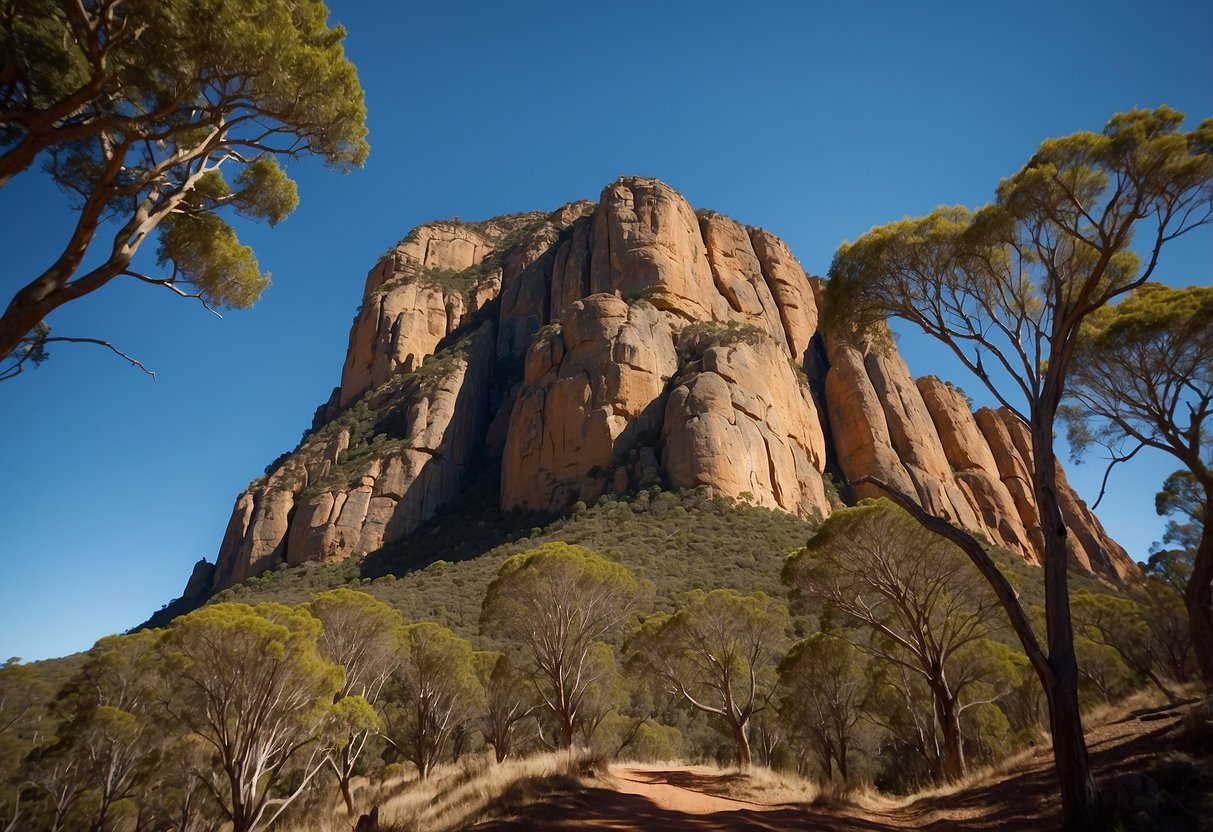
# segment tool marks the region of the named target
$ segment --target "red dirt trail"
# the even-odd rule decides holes
[[[891,832],[902,830],[985,832],[1020,832],[1057,829],[1058,819],[1050,754],[1043,748],[1017,770],[990,784],[965,788],[952,795],[921,799],[905,806],[870,811],[856,807],[822,808],[798,805],[768,805],[725,796],[728,778],[737,776],[706,768],[684,767],[661,770],[614,768],[610,783],[569,794],[556,795],[526,809],[521,817],[487,822],[471,827],[477,832],[548,832],[552,830],[611,830],[615,832]],[[1104,781],[1120,773],[1141,769],[1155,755],[1172,745],[1183,711],[1164,708],[1138,713],[1088,732],[1088,743],[1097,780]]]

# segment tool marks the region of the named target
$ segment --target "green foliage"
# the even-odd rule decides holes
[[[50,824],[70,813],[88,817],[93,828],[105,828],[118,802],[130,795],[156,762],[160,732],[154,717],[159,666],[156,648],[160,633],[153,631],[142,631],[133,635],[103,637],[86,655],[82,666],[60,689],[51,708],[60,719],[54,738],[32,752],[31,778],[43,796],[41,813]]]
[[[1180,470],[1170,474],[1155,498],[1155,509],[1159,516],[1173,516],[1178,519],[1168,520],[1162,542],[1176,545],[1190,557],[1194,556],[1205,528],[1208,509],[1202,490],[1191,470]]]
[[[133,276],[210,304],[243,308],[252,304],[268,284],[250,249],[240,244],[233,229],[216,212],[229,207],[244,216],[277,224],[296,207],[298,193],[277,160],[314,155],[341,172],[363,164],[368,152],[363,91],[342,47],[344,29],[327,25],[327,7],[319,0],[283,4],[269,0],[126,0],[120,3],[63,6],[48,2],[17,3],[0,23],[0,47],[8,58],[0,86],[5,119],[0,131],[0,187],[41,159],[50,177],[77,201],[80,216],[60,258],[28,284],[0,318],[0,357],[8,357],[40,320],[56,308],[127,273],[136,249],[159,227],[159,262],[172,268],[166,277]],[[102,258],[83,265],[104,217],[117,217],[118,232]],[[223,174],[234,173],[234,189]]]
[[[718,717],[731,738],[735,741],[742,766],[750,764],[749,721],[774,688],[774,666],[784,647],[789,623],[787,609],[763,593],[744,595],[731,590],[718,589],[708,592],[692,590],[673,615],[658,613],[648,616],[626,644],[630,666],[649,677],[671,693],[681,697],[698,710]]]
[[[780,684],[777,705],[780,716],[796,744],[814,749],[824,780],[831,781],[835,764],[844,783],[849,779],[850,763],[860,721],[872,704],[874,693],[869,677],[869,659],[846,640],[820,631],[795,644],[779,664],[778,671]]]
[[[22,816],[20,771],[22,760],[43,740],[46,706],[51,694],[51,689],[30,666],[21,664],[15,658],[0,664],[0,823],[14,822]]]
[[[1092,443],[1109,448],[1115,457],[1126,455],[1123,445],[1146,445],[1168,451],[1191,471],[1209,481],[1213,476],[1201,444],[1207,442],[1208,422],[1213,411],[1213,288],[1202,286],[1175,289],[1156,283],[1144,283],[1115,306],[1105,306],[1088,316],[1075,349],[1074,365],[1067,391],[1074,403],[1063,411],[1075,456],[1082,454]]]
[[[474,714],[482,705],[484,692],[477,674],[477,664],[471,643],[432,621],[405,626],[401,640],[401,660],[393,675],[394,684],[389,698],[391,702],[385,713],[385,738],[415,764],[421,779],[427,778],[453,733],[471,722]]]
[[[653,761],[676,760],[683,758],[685,746],[681,732],[675,727],[652,722],[646,722],[638,727],[635,734],[626,748],[626,757],[640,761]]]
[[[465,222],[456,218],[440,221],[434,224],[458,225],[468,228],[491,241],[494,248],[479,262],[461,270],[408,267],[399,275],[383,283],[375,292],[376,296],[384,294],[401,285],[415,281],[450,294],[461,295],[467,303],[472,293],[484,280],[502,269],[506,260],[517,246],[546,224],[547,214],[529,212],[499,216],[480,222]]]
[[[341,696],[356,695],[373,701],[384,680],[398,664],[398,647],[404,622],[399,612],[371,595],[342,587],[321,593],[306,605],[308,612],[320,622],[322,630],[317,642],[321,655],[344,668]]]
[[[1045,375],[1065,375],[1072,362],[1034,354],[1030,345],[1043,339],[1056,348],[1074,343],[1086,315],[1148,280],[1164,242],[1209,221],[1213,160],[1208,151],[1213,119],[1187,134],[1180,132],[1183,115],[1162,106],[1113,116],[1101,133],[1082,132],[1045,142],[1024,168],[998,185],[995,203],[974,212],[962,207],[941,207],[927,216],[883,225],[839,247],[831,267],[825,303],[825,324],[842,332],[877,329],[887,317],[900,317],[948,344],[967,367],[1005,404],[1009,388],[1031,402]],[[1144,270],[1129,246],[1138,222],[1154,222]],[[1010,387],[993,383],[982,364],[983,352],[1010,375]]]
[[[510,657],[502,653],[482,652],[475,655],[478,674],[486,694],[486,704],[482,717],[481,728],[486,744],[493,748],[497,762],[502,762],[515,751],[519,742],[523,722],[535,712],[537,705],[533,688],[528,677],[518,669]]]
[[[435,620],[466,638],[479,638],[485,647],[502,647],[494,632],[479,633],[480,601],[506,557],[552,541],[584,545],[627,567],[640,580],[654,584],[653,606],[672,612],[678,598],[697,588],[716,587],[779,596],[785,592],[779,578],[785,554],[803,544],[816,527],[814,523],[782,512],[708,497],[701,492],[647,492],[648,501],[608,499],[573,516],[553,520],[537,515],[500,511],[496,501],[497,470],[488,468],[473,482],[468,493],[416,533],[360,560],[270,572],[220,593],[215,600],[272,600],[297,605],[321,591],[373,578],[363,590],[400,610],[407,620]],[[448,562],[441,574],[424,568],[440,557]],[[543,525],[542,535],[528,539],[532,526]],[[1025,577],[1036,573],[1023,566]],[[1040,592],[1029,583],[1025,591]]]
[[[465,366],[471,336],[465,336],[430,355],[413,372],[397,374],[378,387],[367,391],[319,430],[306,432],[295,449],[281,455],[265,468],[265,476],[269,477],[293,462],[298,465],[316,464],[323,457],[330,443],[343,432],[347,433],[347,447],[323,473],[311,480],[300,494],[306,498],[328,491],[347,487],[363,475],[369,463],[394,451],[408,448],[409,416],[411,406],[433,391],[435,387]]]
[[[640,586],[627,568],[584,547],[562,543],[548,543],[505,559],[484,597],[481,620],[482,628],[491,628],[521,648],[532,668],[545,704],[558,722],[560,747],[569,747],[578,729],[593,717],[606,713],[601,701],[611,693],[603,687],[612,671],[613,653],[600,642],[615,633],[635,604]]]
[[[1112,649],[1128,669],[1150,682],[1170,698],[1176,697],[1164,677],[1177,672],[1183,674],[1187,648],[1184,629],[1182,599],[1166,585],[1157,585],[1156,589],[1162,596],[1147,597],[1156,615],[1148,618],[1146,609],[1128,597],[1078,590],[1071,599],[1075,629],[1090,641]],[[1181,645],[1176,651],[1179,656],[1169,660],[1163,642],[1151,624],[1172,631],[1179,630]]]
[[[1111,702],[1123,697],[1135,688],[1135,674],[1123,661],[1115,649],[1101,640],[1096,641],[1079,634],[1075,638],[1075,650],[1083,683],[1080,692],[1084,706],[1089,706],[1102,702]]]
[[[915,746],[929,759],[937,723],[945,749],[942,774],[952,780],[965,771],[960,719],[964,689],[993,674],[981,648],[995,619],[996,602],[988,587],[958,547],[923,527],[887,500],[864,500],[858,506],[833,513],[804,548],[788,556],[783,578],[807,598],[823,603],[871,633],[863,648],[888,663],[921,678],[927,687],[932,705],[929,719],[915,713],[913,723],[920,736],[923,724],[930,724],[931,743],[919,736]],[[905,672],[890,683],[900,692],[910,713],[914,713],[916,695]]]
[[[173,719],[209,744],[222,766],[198,771],[236,832],[246,832],[262,824],[269,825],[304,788],[324,761],[306,755],[339,727],[334,721],[331,701],[342,685],[343,668],[322,658],[316,646],[323,625],[305,609],[270,603],[257,604],[222,603],[207,606],[177,620],[163,637],[164,672],[174,681],[166,707]]]
[[[716,347],[725,347],[739,344],[756,345],[769,339],[769,335],[761,329],[751,324],[734,321],[697,321],[686,325],[678,334],[678,351],[690,357],[699,358],[709,349]]]
[[[1056,487],[1057,473],[1052,445],[1055,425],[1085,318],[1150,280],[1164,244],[1213,220],[1213,119],[1186,134],[1180,131],[1184,116],[1165,107],[1115,115],[1100,134],[1084,132],[1045,141],[1021,171],[998,184],[995,202],[974,212],[961,206],[940,208],[926,216],[883,225],[838,248],[829,272],[823,321],[840,338],[888,342],[887,317],[901,318],[945,344],[999,402],[1032,428],[1031,484],[1038,494]],[[1094,813],[1094,794],[1077,705],[1077,671],[1069,645],[1066,530],[1058,505],[1042,498],[1039,507],[1043,540],[1049,651],[1043,650],[1007,580],[982,557],[980,542],[959,532],[949,536],[962,542],[998,595],[1054,706],[1050,725],[1066,824],[1088,825]],[[1131,248],[1134,232],[1145,227],[1144,265]],[[1213,679],[1213,621],[1208,621],[1208,668]],[[914,502],[909,495],[895,495],[904,506]],[[922,517],[927,524],[947,518]]]
[[[232,227],[214,213],[172,215],[162,222],[157,259],[160,266],[169,265],[209,303],[232,308],[247,308],[255,302],[269,283],[269,276],[261,274],[251,248],[240,244]]]
[[[299,201],[297,187],[293,180],[289,179],[274,157],[263,155],[241,170],[235,179],[239,189],[234,196],[233,201],[238,212],[250,218],[265,220],[272,226],[282,222],[297,206]]]

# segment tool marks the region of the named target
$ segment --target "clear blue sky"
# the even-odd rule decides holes
[[[367,168],[342,178],[310,163],[297,168],[302,204],[279,228],[239,227],[275,280],[256,308],[217,320],[195,305],[145,286],[114,284],[55,313],[50,321],[58,334],[108,338],[158,371],[156,384],[98,348],[60,346],[46,365],[0,388],[0,655],[39,659],[87,648],[97,637],[128,628],[180,593],[195,559],[215,556],[233,501],[270,460],[294,445],[337,379],[366,271],[380,254],[420,222],[457,215],[470,220],[592,197],[620,174],[659,176],[697,205],[714,208],[783,236],[810,271],[824,274],[836,245],[877,224],[949,203],[984,204],[998,180],[1023,164],[1043,138],[1101,126],[1113,112],[1168,103],[1197,120],[1213,115],[1213,5],[1207,2],[823,3],[615,2],[593,6],[564,3],[373,3],[333,0],[333,18],[349,28],[347,48],[366,88],[372,151]],[[0,191],[0,303],[45,266],[63,241],[71,219],[63,198],[36,173],[27,173]],[[1151,496],[1174,464],[1150,459],[1121,470],[1099,516],[1137,559],[1161,533]],[[1208,282],[1213,271],[1213,239],[1206,232],[1166,251],[1159,276],[1174,283]],[[907,336],[901,345],[913,372],[948,375],[976,395],[977,387],[931,348]],[[1093,499],[1100,471],[1092,463],[1069,471],[1082,496]]]

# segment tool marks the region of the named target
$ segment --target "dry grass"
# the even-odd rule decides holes
[[[531,802],[556,792],[580,787],[579,774],[586,761],[580,753],[554,752],[521,759],[512,759],[498,765],[487,755],[468,755],[458,763],[438,767],[425,782],[418,780],[415,775],[391,777],[380,783],[362,783],[356,794],[357,803],[368,809],[377,804],[380,808],[380,827],[383,832],[448,832],[487,818],[511,816]],[[349,832],[355,820],[348,817],[339,799],[327,815],[310,817],[306,824],[286,827],[284,832]]]
[[[877,811],[888,808],[890,804],[888,796],[883,794],[869,780],[844,783],[833,781],[822,785],[812,805],[817,809],[838,810],[847,808],[868,811]]]
[[[1095,728],[1122,721],[1141,712],[1164,708],[1173,705],[1161,691],[1154,687],[1148,687],[1139,690],[1120,700],[1095,706],[1083,714],[1083,722],[1085,730],[1090,731]],[[1182,702],[1199,698],[1200,692],[1198,685],[1172,683],[1172,690]]]
[[[459,828],[488,817],[512,815],[529,803],[552,792],[577,787],[584,758],[576,753],[554,752],[520,759],[512,759],[498,765],[485,756],[469,757],[460,766],[447,766],[437,771],[425,782],[410,780],[380,804],[381,827],[394,832],[443,832]]]
[[[442,766],[424,783],[412,775],[396,775],[381,783],[361,782],[355,796],[362,806],[379,805],[383,832],[448,832],[480,821],[523,814],[527,805],[597,785],[612,788],[618,785],[613,770],[682,773],[683,788],[709,795],[773,807],[802,806],[842,815],[889,817],[915,825],[966,820],[968,815],[950,805],[954,797],[990,787],[1048,761],[1048,738],[1043,733],[1038,743],[995,764],[973,769],[963,779],[900,796],[882,795],[869,783],[821,783],[756,765],[744,771],[737,768],[687,764],[682,760],[619,762],[606,766],[582,752],[555,752],[494,765],[487,756],[465,757],[459,764]],[[1149,773],[1184,799],[1184,803],[1204,811],[1210,806],[1209,783],[1213,782],[1213,764],[1208,763],[1208,748],[1213,746],[1213,704],[1195,708],[1189,718],[1191,737],[1183,736],[1177,748],[1156,760]],[[1142,690],[1116,703],[1095,707],[1083,715],[1089,742],[1121,736],[1124,724],[1144,714],[1168,710],[1169,702],[1158,690]],[[326,811],[314,813],[307,824],[286,828],[286,832],[349,832],[353,824],[338,799]],[[1185,698],[1192,696],[1195,688],[1176,691]]]
[[[897,796],[882,796],[884,806],[890,808],[899,808],[906,807],[918,802],[950,797],[968,790],[992,785],[1006,778],[1009,773],[1022,769],[1032,757],[1040,751],[1039,747],[1028,747],[993,764],[972,768],[960,779],[933,785],[909,794]]]

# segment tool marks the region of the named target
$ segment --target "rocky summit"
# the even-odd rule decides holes
[[[215,564],[198,564],[186,594],[198,598],[277,566],[357,557],[414,531],[463,492],[475,467],[500,462],[500,506],[555,513],[610,492],[623,494],[657,483],[671,489],[711,488],[716,494],[808,517],[823,517],[847,501],[881,494],[861,478],[876,477],[916,497],[924,507],[1035,563],[1043,546],[1028,476],[1028,429],[1006,410],[972,409],[963,392],[933,376],[914,380],[895,349],[866,348],[819,331],[823,281],[808,275],[781,239],[712,211],[695,211],[679,193],[655,179],[625,177],[605,187],[598,202],[573,202],[551,213],[521,213],[481,222],[439,221],[415,229],[371,268],[351,331],[341,378],[301,442],[238,496]],[[1063,479],[1058,498],[1072,535],[1075,566],[1115,578],[1136,568]]]

